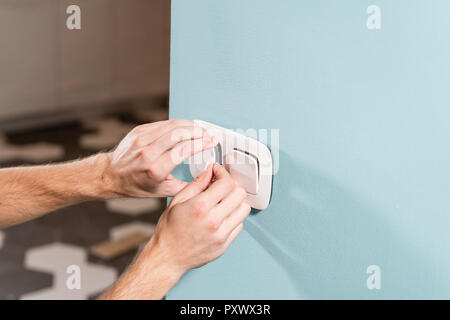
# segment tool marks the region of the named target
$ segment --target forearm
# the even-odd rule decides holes
[[[27,221],[59,208],[85,201],[95,199],[104,199],[114,197],[114,184],[111,178],[106,174],[109,163],[109,158],[107,154],[99,154],[92,157],[77,161],[53,165],[0,169],[0,228]]]
[[[106,292],[99,299],[110,300],[158,300],[163,298],[167,293],[180,279],[184,272],[175,268],[170,258],[165,255],[168,253],[157,245],[153,238],[137,259],[115,284]]]

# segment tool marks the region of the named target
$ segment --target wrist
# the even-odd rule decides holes
[[[100,153],[92,157],[93,176],[95,177],[95,184],[97,192],[97,198],[105,200],[110,199],[121,197],[119,185],[119,182],[111,167],[111,153]]]
[[[112,288],[107,291],[100,299],[115,300],[137,300],[151,299],[153,300],[162,299],[179,280],[183,274],[179,269],[174,267],[168,260],[165,252],[151,239],[150,241],[132,265]]]
[[[170,251],[159,243],[157,235],[154,235],[142,251],[140,258],[142,258],[143,263],[147,265],[151,265],[150,268],[157,268],[164,272],[166,279],[174,284],[182,277],[187,270],[186,270],[177,264],[171,255]]]

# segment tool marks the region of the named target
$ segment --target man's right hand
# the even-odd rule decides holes
[[[242,187],[238,186],[227,171],[220,165],[214,164],[189,184],[175,196],[168,207],[161,216],[154,235],[125,275],[102,297],[106,299],[161,299],[176,283],[183,274],[190,269],[201,266],[217,258],[223,254],[243,228],[243,221],[249,215],[251,208],[245,201],[246,193]]]
[[[238,186],[222,165],[213,164],[195,180],[174,197],[166,211],[162,214],[154,236],[154,243],[149,245],[155,245],[163,250],[177,271],[183,273],[190,269],[203,265],[221,256],[242,230],[244,219],[249,215],[251,208],[245,201],[247,193],[242,187]],[[213,176],[215,180],[210,184]]]

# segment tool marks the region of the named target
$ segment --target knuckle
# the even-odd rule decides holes
[[[145,145],[144,138],[141,136],[137,136],[139,137],[136,137],[133,143],[134,146],[139,148],[144,146]]]
[[[222,246],[226,239],[225,238],[223,235],[216,232],[213,236],[212,239],[212,243],[217,246]]]
[[[147,166],[147,172],[148,176],[152,178],[152,179],[157,181],[161,181],[165,178],[163,177],[162,177],[157,167],[152,164],[151,164]]]
[[[207,213],[207,209],[206,202],[202,200],[197,200],[193,205],[193,212],[195,217],[198,218],[203,218]]]
[[[211,232],[215,232],[219,229],[220,223],[221,222],[216,219],[212,219],[207,222],[207,230]]]
[[[148,151],[144,150],[140,150],[139,152],[138,150],[138,154],[140,158],[144,164],[150,164],[152,162],[150,157],[150,153]],[[151,166],[149,165],[148,165],[149,167]]]

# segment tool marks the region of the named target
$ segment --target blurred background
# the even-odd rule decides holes
[[[129,130],[138,124],[168,119],[170,20],[170,0],[0,0],[0,167],[41,164],[75,159],[113,148]],[[0,231],[0,299],[93,299],[116,279],[133,258],[139,248],[151,236],[156,222],[165,205],[165,199],[124,199],[105,202],[86,203],[63,209],[36,220]],[[66,21],[69,16],[66,12],[68,5],[78,5],[81,9],[81,30],[67,30]],[[71,265],[79,266],[81,273],[81,289],[67,288],[67,268]]]

